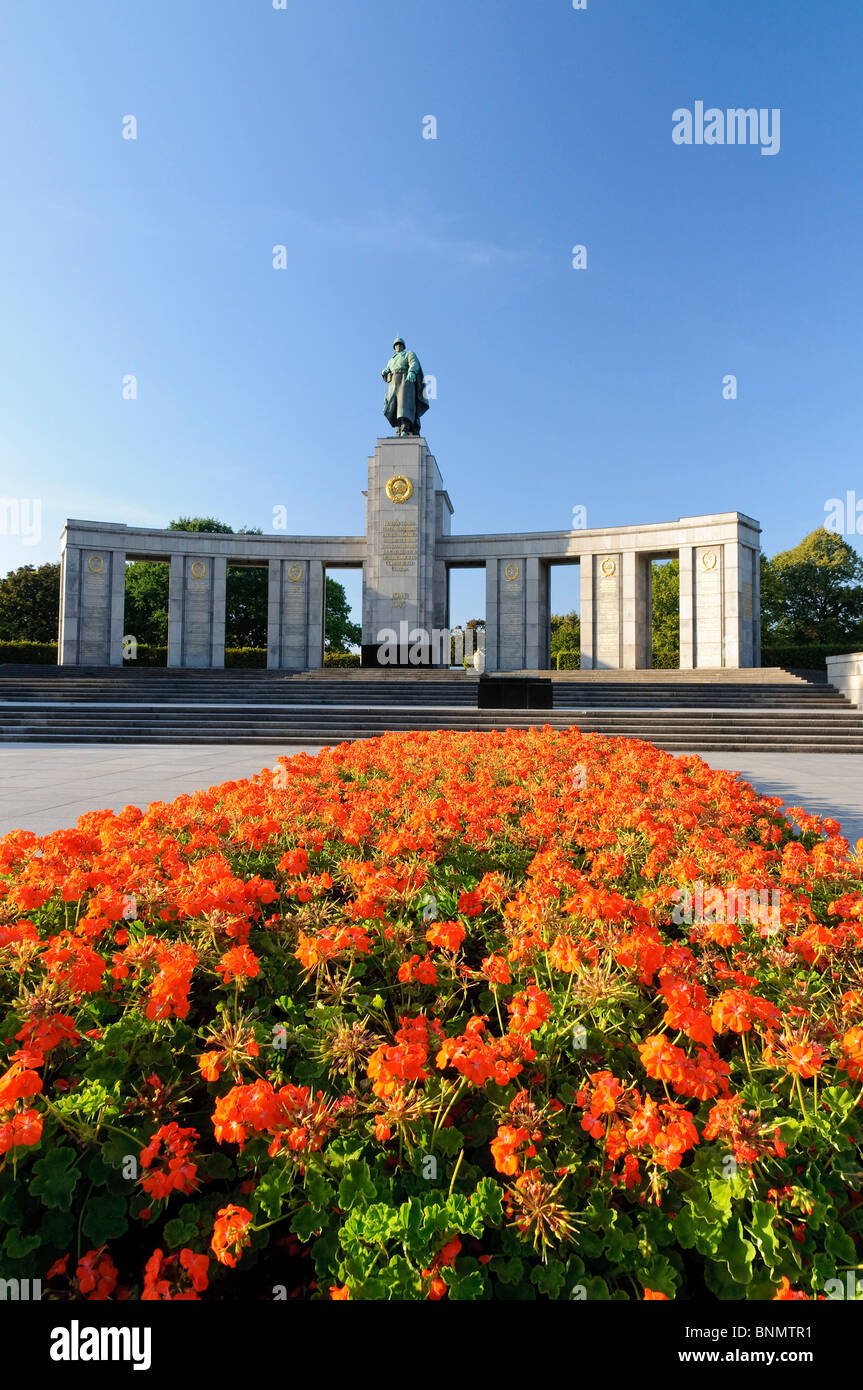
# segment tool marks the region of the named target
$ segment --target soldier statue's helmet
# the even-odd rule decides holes
[[[406,345],[403,339],[397,336],[393,343],[393,348],[395,349],[400,347],[404,350]]]

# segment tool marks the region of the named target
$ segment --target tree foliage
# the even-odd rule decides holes
[[[550,618],[550,642],[551,664],[555,666],[555,659],[560,652],[567,651],[580,652],[580,616],[574,611],[564,615],[552,614]]]
[[[675,559],[652,566],[652,656],[654,665],[660,665],[668,659],[679,658],[680,637],[679,632],[679,559]]]
[[[840,536],[820,527],[809,534],[796,546],[767,560],[762,556],[762,639],[765,645],[846,644],[863,640],[863,558]]]
[[[327,575],[326,587],[325,652],[347,652],[351,646],[357,646],[361,643],[362,630],[360,625],[350,620],[350,607],[344,587],[336,580]]]
[[[12,571],[0,580],[0,641],[19,641],[52,642],[57,641],[58,631],[60,587],[60,563],[48,563],[37,567],[28,565]]]

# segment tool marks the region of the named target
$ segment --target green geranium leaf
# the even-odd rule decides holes
[[[72,1149],[60,1145],[50,1150],[34,1164],[34,1174],[29,1185],[30,1192],[39,1197],[45,1206],[62,1209],[67,1208],[80,1175],[74,1164],[76,1155]]]
[[[338,1194],[339,1205],[343,1210],[348,1211],[358,1204],[371,1202],[377,1194],[368,1165],[364,1160],[351,1160],[346,1165],[344,1174],[339,1185]]]
[[[504,1285],[516,1285],[524,1279],[524,1263],[519,1257],[507,1259],[494,1260],[494,1273],[497,1279]]]
[[[19,1260],[24,1259],[41,1245],[42,1237],[40,1233],[25,1235],[16,1229],[12,1229],[7,1233],[4,1245],[4,1252],[12,1260]]]
[[[307,1244],[311,1239],[313,1235],[319,1232],[327,1220],[326,1214],[313,1208],[310,1204],[300,1208],[292,1219],[291,1228],[303,1244]]]
[[[197,1222],[191,1223],[177,1217],[166,1222],[164,1228],[164,1239],[168,1250],[173,1252],[191,1244],[199,1234]]]
[[[100,1246],[123,1235],[128,1228],[127,1199],[120,1194],[108,1194],[92,1195],[87,1202],[82,1228],[84,1233],[91,1241],[94,1247]]]
[[[531,1273],[531,1281],[537,1288],[539,1292],[552,1299],[557,1299],[565,1283],[566,1273],[563,1263],[557,1259],[550,1259],[547,1264],[535,1266]]]

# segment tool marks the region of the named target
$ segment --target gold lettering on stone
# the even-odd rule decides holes
[[[383,563],[395,572],[406,572],[416,567],[417,559],[418,525],[416,521],[397,521],[387,520],[382,523],[381,559]]]

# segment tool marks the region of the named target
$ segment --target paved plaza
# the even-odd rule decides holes
[[[0,835],[20,826],[40,834],[72,825],[81,813],[106,807],[118,811],[128,804],[140,806],[252,774],[272,765],[281,753],[318,752],[318,745],[196,745],[104,746],[9,744],[0,747]],[[812,813],[838,817],[852,847],[863,834],[863,757],[851,754],[709,754],[710,765],[738,771],[764,794],[781,796],[790,805],[800,805]]]

